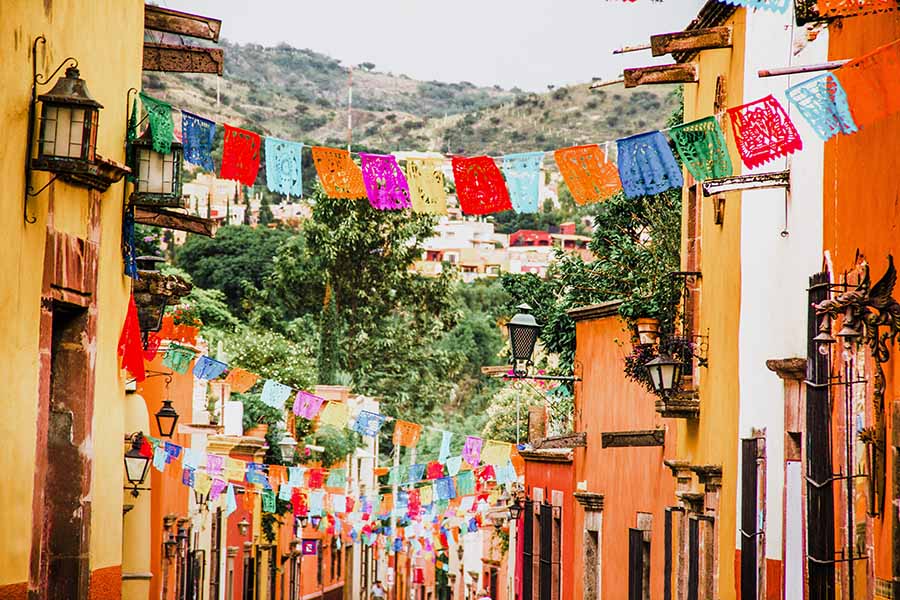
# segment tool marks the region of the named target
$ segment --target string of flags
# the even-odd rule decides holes
[[[451,446],[455,433],[439,429],[442,437],[437,456],[418,455],[415,462],[375,470],[376,475],[385,477],[387,483],[357,496],[348,494],[348,469],[274,465],[252,462],[210,452],[202,452],[167,441],[144,435],[141,452],[160,473],[171,467],[180,469],[182,484],[193,489],[205,504],[223,506],[226,517],[238,509],[237,498],[241,493],[246,503],[259,496],[263,512],[279,512],[278,501],[289,502],[295,517],[321,517],[320,530],[351,543],[384,543],[416,552],[446,549],[447,537],[478,531],[492,506],[499,501],[502,488],[517,484],[524,473],[524,463],[512,443],[465,435],[460,454],[452,455]],[[329,401],[306,390],[299,390],[269,378],[262,382],[261,401],[282,411],[287,405],[296,417],[318,421],[318,426],[345,427],[364,436],[378,436],[387,422],[394,422],[392,437],[396,452],[418,446],[424,426],[363,409],[352,414],[347,403]],[[245,393],[261,382],[259,375],[200,353],[192,347],[169,340],[162,354],[162,364],[179,374],[191,373],[196,379],[226,381],[236,393]],[[140,343],[140,330],[134,331],[127,316],[120,346],[124,367],[138,380],[134,365],[123,360],[129,344]],[[163,340],[170,337],[165,329],[148,337],[147,349],[139,359],[153,359]],[[394,530],[387,522],[397,523]]]
[[[751,169],[802,149],[804,143],[780,100],[770,95],[711,116],[661,130],[642,133],[616,141],[617,157],[615,164],[597,143],[554,150],[553,159],[578,205],[601,201],[623,190],[626,196],[651,195],[682,186],[684,180],[672,147],[697,181],[734,174],[725,143],[725,132],[720,121],[726,118],[743,164]],[[896,89],[900,76],[900,40],[828,72],[787,88],[784,96],[824,141],[839,133],[848,135],[877,120],[900,111],[900,95]],[[328,197],[340,199],[368,199],[374,210],[411,210],[418,213],[445,214],[447,210],[443,163],[448,158],[411,154],[404,159],[405,169],[396,156],[349,152],[345,149],[311,146],[310,150],[319,181]],[[526,152],[500,156],[449,156],[452,173],[461,210],[468,215],[484,215],[511,209],[519,213],[534,213],[539,209],[540,175],[546,152]],[[302,144],[259,134],[224,123],[224,144],[219,176],[253,186],[265,151],[266,183],[271,192],[302,196]],[[181,128],[185,161],[213,171],[212,146],[216,125],[213,121],[181,110]],[[148,113],[155,147],[163,148],[172,141],[172,106],[141,93],[140,97]],[[785,10],[789,0],[730,0],[735,4],[770,10]]]

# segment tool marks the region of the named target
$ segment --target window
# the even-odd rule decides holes
[[[533,502],[527,499],[524,504],[523,517],[523,547],[522,570],[522,583],[521,600],[533,600],[533,547],[534,533]]]
[[[553,545],[553,506],[543,501],[540,506],[539,525],[539,546],[540,550],[539,563],[539,600],[553,600],[553,578],[552,567]]]
[[[210,573],[209,590],[209,598],[219,598],[220,576],[221,542],[222,512],[221,508],[215,510],[211,525]]]
[[[741,598],[756,598],[758,585],[757,576],[757,519],[758,467],[757,463],[758,453],[758,440],[754,438],[741,440],[741,509],[740,538],[741,542],[740,573]]]

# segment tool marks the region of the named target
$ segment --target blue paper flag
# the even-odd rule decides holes
[[[444,477],[439,479],[435,480],[434,484],[436,497],[442,501],[447,501],[456,497],[455,488],[452,477]]]
[[[393,542],[393,551],[396,552],[401,552],[403,548],[402,538],[395,538]]]
[[[544,152],[529,152],[506,155],[503,157],[502,168],[506,181],[512,206],[516,213],[522,214],[539,212],[540,175]]]
[[[182,110],[182,131],[183,157],[185,161],[203,168],[208,171],[215,171],[215,165],[211,154],[214,142],[216,127],[214,122]]]
[[[176,444],[169,442],[165,442],[164,448],[167,456],[166,461],[167,464],[173,461],[178,459],[181,454],[182,447]]]
[[[426,464],[415,464],[409,466],[408,475],[408,483],[415,483],[419,481],[423,478],[426,468]]]
[[[265,489],[271,489],[271,487],[267,476],[264,471],[264,465],[260,463],[254,463],[252,462],[247,464],[246,477],[247,482],[251,484],[263,485]]]
[[[724,0],[724,2],[733,5],[742,6],[753,9],[763,9],[771,12],[784,13],[789,6],[790,0]]]
[[[629,197],[659,194],[671,188],[681,188],[683,184],[682,171],[671,150],[666,139],[661,132],[655,131],[617,140],[619,173],[624,193]]]
[[[267,187],[272,192],[299,197],[302,195],[302,143],[288,141],[266,136],[265,143],[265,167]]]
[[[846,94],[838,79],[833,74],[829,72],[787,88],[785,92],[790,103],[797,108],[800,113],[822,140],[826,141],[838,133],[850,134],[859,131],[851,114]]]
[[[227,368],[227,364],[207,356],[202,356],[195,361],[193,372],[194,377],[203,380],[210,380],[218,378]]]
[[[351,428],[352,430],[361,435],[371,437],[376,437],[387,418],[383,415],[364,410],[361,410]]]
[[[261,395],[261,401],[265,404],[269,406],[280,410],[284,410],[286,402],[292,392],[292,388],[273,380],[269,379],[265,383]]]

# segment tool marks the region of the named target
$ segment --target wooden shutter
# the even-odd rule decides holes
[[[522,588],[521,600],[533,600],[533,574],[532,570],[533,560],[533,539],[534,531],[533,522],[534,518],[533,507],[533,502],[527,499],[524,504],[523,529]]]
[[[643,561],[643,536],[644,532],[640,529],[630,528],[628,532],[628,553],[629,558],[628,565],[628,600],[643,600],[643,574],[644,570]]]
[[[700,558],[699,539],[699,522],[696,517],[691,517],[689,523],[688,542],[688,581],[687,600],[698,600],[699,590],[699,562]]]
[[[756,536],[757,524],[756,520],[757,508],[757,453],[758,443],[756,438],[741,440],[742,453],[741,476],[741,566],[741,598],[745,600],[755,600],[757,596],[757,543]]]
[[[540,504],[540,552],[539,563],[540,567],[539,582],[539,600],[551,600],[552,586],[553,522],[553,506],[547,503]]]

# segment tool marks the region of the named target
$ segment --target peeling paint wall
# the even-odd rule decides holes
[[[43,33],[48,43],[38,49],[38,71],[47,76],[65,57],[74,56],[91,93],[105,108],[100,112],[97,150],[102,156],[124,163],[125,97],[128,87],[140,87],[143,28],[143,2],[139,0],[52,1],[8,0],[0,3],[0,78],[0,121],[4,126],[4,144],[0,145],[0,171],[3,183],[0,205],[4,217],[0,221],[0,272],[5,274],[0,290],[0,304],[6,316],[0,325],[0,350],[3,356],[0,377],[6,383],[5,398],[0,404],[0,437],[5,441],[0,463],[10,476],[0,489],[0,597],[23,598],[32,558],[32,530],[42,525],[33,518],[34,483],[43,476],[36,465],[41,379],[41,348],[50,340],[42,339],[42,277],[48,228],[48,209],[52,196],[54,230],[83,238],[93,234],[89,217],[95,197],[87,189],[58,182],[29,202],[29,212],[37,216],[37,223],[25,224],[22,219],[26,138],[31,86],[31,50],[34,39]],[[121,560],[123,417],[124,392],[117,364],[116,347],[128,296],[128,281],[123,277],[120,247],[122,186],[119,182],[98,196],[99,248],[94,306],[89,309],[95,335],[86,348],[95,370],[90,401],[94,410],[90,436],[80,444],[92,466],[87,497],[91,507],[89,563],[91,572],[91,593],[97,598],[118,597],[121,587],[116,578]],[[32,184],[38,189],[49,179],[46,173],[35,173]]]

